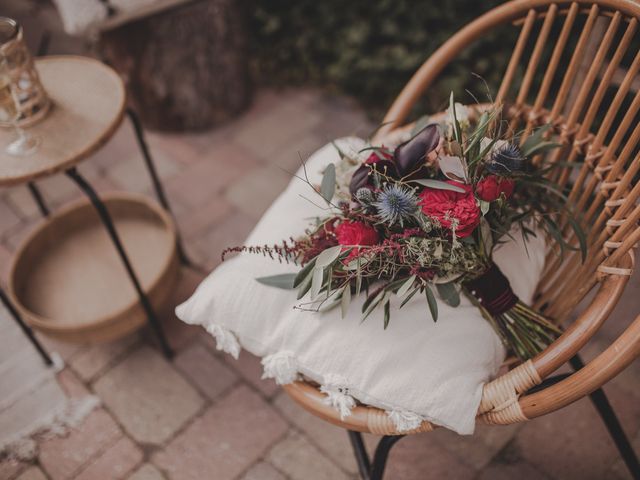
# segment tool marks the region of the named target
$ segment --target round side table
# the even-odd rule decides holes
[[[124,229],[130,220],[132,206],[111,206],[123,200],[111,199],[111,203],[103,201],[91,185],[80,173],[76,167],[110,139],[122,122],[125,114],[131,120],[141,152],[158,200],[166,214],[155,212],[172,234],[171,242],[183,264],[190,264],[181,245],[180,239],[171,216],[171,210],[143,135],[143,130],[135,112],[126,108],[126,95],[123,81],[111,68],[94,59],[76,56],[52,56],[36,59],[36,66],[41,80],[52,101],[51,111],[43,120],[29,128],[29,132],[41,137],[42,142],[37,152],[27,157],[13,157],[4,152],[3,146],[9,143],[13,132],[9,129],[0,130],[0,187],[27,184],[45,219],[45,225],[38,228],[39,232],[47,229],[48,223],[61,222],[61,218],[68,222],[69,215],[51,214],[34,181],[62,172],[78,186],[88,199],[110,239],[132,284],[139,303],[166,356],[171,357],[172,353],[149,297],[151,286],[143,286],[117,229],[118,217],[114,223],[114,212],[119,212],[128,217],[123,221]],[[38,312],[29,311],[22,303],[14,284],[17,259],[11,271],[9,294],[15,308],[9,309],[19,323],[21,315],[32,325],[38,327]],[[64,288],[59,276],[41,282],[39,286],[47,285],[47,288]],[[52,242],[40,242],[40,250],[54,250]],[[35,249],[23,244],[18,251],[18,255]],[[49,294],[54,303],[61,299]],[[36,238],[35,234],[26,239],[26,243]],[[68,239],[62,234],[60,242]],[[58,295],[68,299],[69,295]],[[77,298],[78,303],[84,298]]]

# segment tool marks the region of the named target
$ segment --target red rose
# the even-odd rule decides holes
[[[505,194],[505,198],[509,198],[513,193],[515,182],[511,179],[502,178],[495,175],[489,175],[476,184],[476,194],[481,200],[489,202],[493,201],[499,198],[501,194]]]
[[[426,188],[419,194],[421,207],[424,214],[439,221],[442,226],[446,228],[451,228],[454,220],[457,220],[456,235],[461,238],[469,236],[480,222],[481,215],[474,196],[472,190],[471,186],[459,183],[448,179],[447,183],[463,188],[466,191],[463,193],[447,190],[430,188]]]
[[[335,232],[340,245],[354,246],[361,245],[376,245],[379,241],[379,236],[377,231],[371,226],[361,222],[353,221],[344,221],[336,227]]]

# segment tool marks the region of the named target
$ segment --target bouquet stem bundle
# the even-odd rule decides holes
[[[493,262],[486,271],[475,279],[464,283],[463,287],[468,294],[477,300],[476,304],[480,309],[483,315],[491,324],[505,345],[509,345],[517,356],[522,359],[528,359],[539,353],[562,333],[561,329],[548,319],[525,304],[516,296],[511,287],[508,280]]]

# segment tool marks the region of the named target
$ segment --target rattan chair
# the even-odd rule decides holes
[[[404,126],[412,109],[423,93],[433,85],[448,64],[455,62],[459,53],[481,37],[498,29],[518,29],[519,33],[495,100],[503,103],[512,128],[526,133],[538,126],[548,123],[564,146],[550,153],[549,161],[573,162],[575,168],[563,167],[556,171],[556,180],[570,188],[570,195],[588,228],[588,258],[583,263],[577,252],[560,257],[550,252],[536,298],[536,307],[563,324],[566,332],[542,353],[525,363],[511,363],[508,372],[485,385],[477,419],[477,423],[499,425],[523,422],[560,409],[590,394],[635,479],[640,473],[637,459],[600,387],[629,365],[640,353],[640,316],[603,352],[584,367],[578,353],[603,324],[616,305],[631,275],[634,261],[633,248],[640,239],[640,155],[638,145],[640,138],[640,92],[633,93],[631,87],[640,67],[639,37],[640,3],[632,0],[567,1],[515,0],[491,10],[462,29],[431,55],[409,82],[391,107],[377,136],[381,138]],[[362,478],[381,479],[390,448],[401,437],[384,411],[361,404],[343,421],[335,410],[323,402],[323,395],[314,384],[301,381],[284,387],[288,394],[303,407],[326,421],[348,429]],[[371,462],[364,447],[360,431],[383,436]],[[576,371],[570,375],[549,377],[568,361]],[[425,422],[411,434],[431,431],[435,426]],[[626,73],[620,74],[622,66],[631,57]],[[577,244],[567,228],[567,241]],[[589,47],[599,31],[603,36]]]

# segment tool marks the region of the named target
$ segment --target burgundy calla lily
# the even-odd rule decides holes
[[[371,172],[374,169],[392,178],[400,178],[395,163],[390,159],[380,159],[375,162],[369,162],[362,165],[354,172],[350,184],[349,189],[352,196],[361,188],[372,188],[371,177]]]
[[[423,129],[410,140],[398,146],[394,152],[394,159],[398,172],[401,176],[405,176],[419,169],[426,161],[426,156],[435,149],[439,145],[440,136],[437,125],[429,125]]]
[[[378,160],[372,161],[371,157],[353,173],[349,189],[352,196],[361,188],[372,188],[371,179],[371,171],[374,169],[394,179],[399,179],[413,173],[410,178],[422,178],[420,168],[425,164],[427,155],[437,148],[440,140],[440,136],[437,125],[429,125],[423,129],[411,139],[396,148],[392,157],[388,155],[381,156],[376,154]]]

